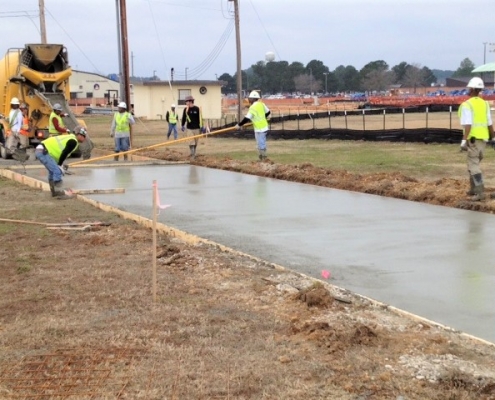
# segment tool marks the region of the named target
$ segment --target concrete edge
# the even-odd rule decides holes
[[[191,245],[204,244],[214,246],[225,252],[249,258],[254,261],[264,263],[280,271],[287,271],[334,288],[342,292],[349,293],[358,298],[365,300],[375,306],[386,309],[398,315],[420,322],[434,326],[449,332],[456,333],[465,338],[474,341],[493,347],[495,347],[495,343],[490,342],[484,339],[459,331],[448,326],[381,302],[318,279],[292,270],[282,266],[239,251],[207,239],[173,228],[161,223],[156,223],[157,230],[161,233],[167,234],[184,242]],[[153,224],[152,220],[117,208],[78,194],[75,199],[82,201],[106,212],[111,212],[120,216],[125,219],[134,221],[147,228],[152,229]],[[40,189],[44,191],[49,191],[49,185],[36,179],[23,175],[11,170],[5,169],[0,169],[0,175],[4,177],[36,189]]]

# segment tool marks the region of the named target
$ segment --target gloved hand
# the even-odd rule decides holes
[[[110,132],[110,137],[113,138],[114,136],[114,132]]]
[[[63,177],[65,175],[65,171],[63,167],[59,165],[58,168],[59,168],[62,175]]]
[[[66,133],[69,134],[71,133],[71,130],[70,129],[66,129]]]
[[[181,129],[182,132],[186,131],[185,130],[185,126],[182,126]]]
[[[68,171],[69,167],[69,165],[65,164],[63,164],[62,167],[64,171]]]
[[[200,130],[200,132],[204,134],[205,132],[206,134],[206,128],[204,127],[203,126]]]
[[[468,141],[464,139],[461,141],[460,150],[463,151],[467,151],[468,147],[467,142]]]
[[[236,124],[235,127],[236,130],[240,130],[241,128],[242,127],[238,124]]]

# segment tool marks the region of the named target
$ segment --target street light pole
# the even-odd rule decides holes
[[[325,96],[328,92],[327,85],[327,80],[328,72],[323,73],[325,76]]]
[[[311,67],[309,68],[310,72],[310,94],[311,96],[313,92],[312,91],[312,69]]]

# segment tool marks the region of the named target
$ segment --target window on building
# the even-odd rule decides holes
[[[87,92],[86,94],[86,98],[93,98],[93,92]]]
[[[191,90],[189,89],[180,89],[179,92],[178,101],[178,105],[185,105],[185,99],[187,96],[191,96]]]

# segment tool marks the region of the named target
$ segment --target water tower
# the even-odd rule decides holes
[[[271,51],[267,51],[269,52],[266,52],[265,57],[265,61],[267,62],[271,62],[275,60],[275,53]]]

